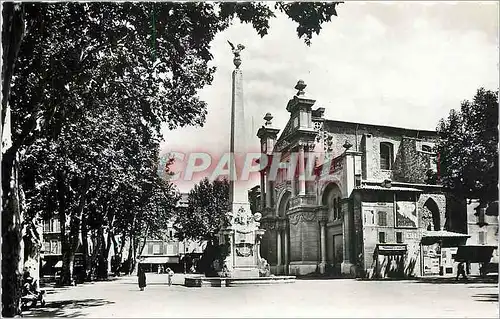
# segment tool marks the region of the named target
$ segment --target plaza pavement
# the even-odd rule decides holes
[[[136,276],[129,276],[106,282],[87,283],[74,287],[47,289],[47,307],[34,309],[24,312],[25,317],[120,317],[162,317],[166,318],[179,317],[342,317],[377,317],[408,318],[437,317],[460,318],[468,317],[481,318],[498,318],[498,284],[494,283],[460,282],[436,280],[431,282],[407,281],[361,281],[349,279],[321,280],[299,280],[291,284],[217,288],[188,288],[183,286],[183,276],[176,274],[174,278],[174,285],[169,288],[166,284],[166,275],[147,274],[148,285],[144,291],[139,291]]]

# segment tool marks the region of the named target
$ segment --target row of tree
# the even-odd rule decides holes
[[[262,3],[2,3],[2,45],[3,49],[2,86],[2,316],[19,316],[23,268],[25,261],[39,258],[41,243],[40,222],[56,215],[60,219],[63,257],[63,283],[68,284],[72,278],[74,256],[81,239],[84,250],[86,269],[96,265],[98,274],[107,275],[107,255],[113,241],[117,256],[123,252],[125,242],[129,243],[129,258],[133,264],[134,252],[140,250],[140,238],[158,234],[171,215],[177,196],[172,186],[157,176],[161,126],[166,124],[170,129],[187,125],[201,125],[205,122],[206,104],[198,98],[197,91],[211,82],[215,68],[208,65],[212,59],[210,44],[216,34],[228,28],[234,18],[251,24],[261,36],[265,35],[277,9],[298,23],[297,33],[308,45],[313,34],[320,32],[321,24],[335,16],[337,3],[275,3],[274,8]],[[93,244],[87,243],[88,233]]]

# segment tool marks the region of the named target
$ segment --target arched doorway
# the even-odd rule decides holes
[[[423,275],[443,275],[442,270],[447,260],[442,260],[442,246],[441,242],[437,241],[432,243],[422,245],[423,261]],[[422,207],[422,225],[420,227],[428,231],[434,231],[441,230],[441,224],[439,208],[435,201],[431,198],[427,199]]]
[[[341,219],[341,203],[342,195],[339,186],[335,183],[329,183],[325,189],[323,193],[322,200],[322,205],[328,209],[328,216],[329,220],[334,220]]]
[[[427,230],[439,230],[441,229],[441,225],[440,214],[439,209],[435,201],[431,198],[429,198],[425,203],[423,206],[422,211],[422,218],[423,228]]]
[[[321,259],[326,261],[326,271],[333,274],[340,274],[341,270],[341,265],[344,259],[344,245],[343,228],[342,223],[338,222],[327,228],[325,232],[325,237],[324,239],[326,244],[325,251],[326,249],[325,256]],[[327,211],[328,221],[333,222],[342,220],[342,194],[339,185],[331,181],[324,189],[321,199],[321,204]]]
[[[290,260],[289,255],[289,227],[287,215],[290,205],[291,192],[287,190],[283,193],[278,202],[276,236],[276,274],[288,274],[288,265]]]

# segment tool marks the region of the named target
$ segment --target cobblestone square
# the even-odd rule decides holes
[[[47,289],[47,304],[45,308],[36,308],[26,312],[25,317],[50,317],[54,316],[77,317],[245,317],[385,317],[400,318],[405,317],[492,318],[498,318],[498,285],[493,283],[456,282],[437,280],[432,282],[406,281],[360,281],[349,279],[323,280],[298,280],[292,284],[219,288],[187,288],[183,286],[183,275],[174,275],[174,286],[166,286],[166,275],[148,274],[148,285],[142,293],[137,286],[137,276],[123,277],[113,281],[91,283],[68,288]]]

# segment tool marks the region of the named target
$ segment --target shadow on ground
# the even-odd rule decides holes
[[[66,317],[73,318],[80,317],[84,315],[79,309],[102,306],[114,303],[103,299],[83,299],[81,300],[66,300],[49,302],[43,307],[36,308],[32,308],[23,312],[23,316],[36,317]]]
[[[484,294],[479,294],[473,295],[473,297],[476,301],[487,302],[497,302],[499,301],[499,297],[498,294],[492,293],[486,293]]]
[[[356,279],[351,276],[347,275],[334,275],[314,274],[309,274],[307,275],[297,275],[295,276],[297,280],[324,280],[343,279]],[[289,275],[292,276],[294,275]]]
[[[498,276],[493,277],[493,276],[489,277],[468,277],[468,279],[462,279],[457,280],[453,277],[439,278],[434,277],[430,278],[420,278],[416,281],[418,282],[424,283],[439,284],[474,284],[483,283],[494,284],[498,284]]]

